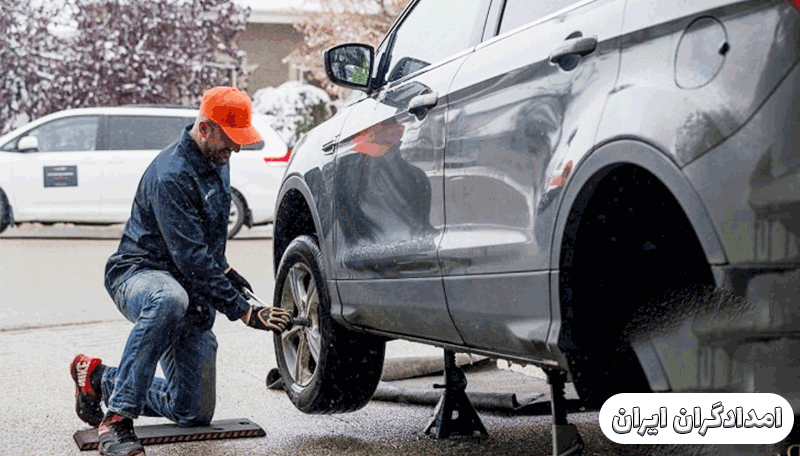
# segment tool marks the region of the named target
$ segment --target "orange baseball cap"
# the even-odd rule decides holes
[[[199,110],[203,116],[219,125],[232,141],[241,146],[258,143],[262,140],[259,134],[252,125],[252,103],[250,97],[245,93],[233,87],[218,86],[210,89],[203,94]]]

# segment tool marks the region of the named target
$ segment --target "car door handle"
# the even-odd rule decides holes
[[[419,116],[425,113],[429,109],[435,106],[438,102],[438,93],[432,92],[418,95],[411,99],[409,103],[408,109],[413,115]]]
[[[566,41],[551,52],[549,59],[551,63],[561,65],[565,58],[572,56],[585,56],[595,51],[598,42],[596,36],[594,37],[583,37],[565,40]]]

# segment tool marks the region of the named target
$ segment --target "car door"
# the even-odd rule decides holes
[[[37,137],[38,149],[22,152],[19,159],[14,161],[11,179],[13,186],[15,212],[20,220],[29,219],[43,221],[102,221],[100,188],[103,170],[102,161],[102,151],[97,151],[100,115],[77,115],[53,120],[33,128],[15,140],[18,144],[20,137],[30,136]]]
[[[378,52],[380,88],[351,107],[340,134],[335,157],[335,232],[336,274],[346,317],[352,324],[368,326],[386,331],[457,343],[461,340],[448,315],[437,252],[444,225],[442,172],[449,90],[453,76],[482,32],[489,0],[462,0],[456,9],[450,3],[434,0],[418,0],[409,6]]]
[[[548,270],[552,231],[560,191],[576,161],[591,148],[607,95],[613,89],[619,62],[619,39],[625,0],[576,1],[505,0],[496,36],[478,46],[460,68],[451,88],[446,141],[444,194],[446,226],[440,251],[446,294],[455,324],[468,345],[521,356],[549,356],[546,346],[551,320],[551,284],[556,276]]]
[[[129,218],[134,197],[140,180],[147,167],[161,150],[170,144],[179,140],[185,127],[193,123],[194,118],[175,116],[166,116],[126,114],[126,115],[107,115],[105,142],[107,164],[105,170],[102,198],[103,213],[106,218],[121,222],[125,221]]]

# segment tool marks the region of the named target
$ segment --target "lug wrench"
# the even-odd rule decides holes
[[[297,317],[293,318],[289,325],[287,326],[286,330],[289,330],[292,326],[297,325],[309,327],[311,323],[310,319],[306,317]],[[253,292],[246,288],[244,288],[244,297],[249,300],[250,299],[254,300],[255,302],[264,307],[272,307],[264,302],[255,295],[254,296]]]

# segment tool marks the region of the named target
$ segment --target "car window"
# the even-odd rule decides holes
[[[94,151],[96,147],[97,134],[99,121],[99,116],[75,116],[52,121],[39,126],[27,132],[24,136],[35,136],[38,140],[38,151],[44,152]]]
[[[576,3],[581,0],[506,0],[498,33],[501,34],[546,16]]]
[[[161,149],[180,139],[183,131],[186,126],[194,122],[194,118],[161,116],[132,116],[114,115],[108,117],[107,135],[105,140],[107,150],[142,150]]]
[[[469,47],[475,24],[482,9],[483,0],[460,0],[455,8],[452,2],[444,2],[437,0],[420,0],[396,31],[390,59],[387,82],[394,81]]]
[[[17,150],[16,146],[17,142],[17,139],[13,139],[4,144],[0,149],[0,150],[5,151],[12,151],[12,152]]]

